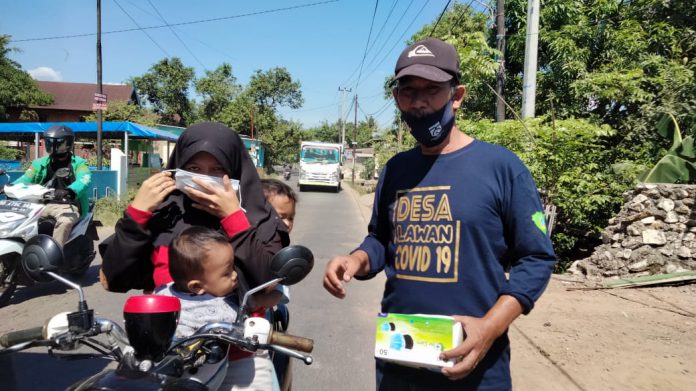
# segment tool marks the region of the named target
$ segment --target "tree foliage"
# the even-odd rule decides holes
[[[290,121],[280,120],[273,128],[269,129],[261,134],[261,140],[267,146],[266,153],[266,159],[269,165],[277,165],[288,162],[295,162],[299,160],[299,148],[302,131],[302,124]]]
[[[19,64],[9,58],[9,53],[19,50],[8,47],[10,40],[10,35],[0,35],[0,121],[6,121],[7,107],[25,107],[28,105],[47,105],[53,103],[53,99],[50,95],[40,91],[29,74],[23,70]]]
[[[170,125],[185,126],[189,124],[193,118],[193,112],[191,103],[188,97],[188,91],[194,79],[194,68],[184,66],[178,57],[162,59],[151,67],[149,71],[140,76],[131,79],[138,92],[152,107],[155,112],[161,116],[163,122]]]
[[[622,168],[609,147],[612,139],[616,132],[607,125],[598,125],[586,120],[571,119],[545,122],[543,118],[526,121],[526,125],[514,120],[497,123],[489,121],[465,121],[458,123],[464,131],[476,138],[504,146],[516,153],[529,168],[539,188],[545,191],[544,201],[558,206],[557,226],[553,238],[556,250],[562,261],[561,266],[566,265],[575,254],[578,244],[597,233],[606,226],[606,222],[623,203],[622,192],[636,183],[636,176],[642,166],[635,166],[631,169]]]
[[[199,109],[199,117],[205,120],[212,121],[218,120],[222,112],[230,103],[241,92],[242,88],[238,83],[232,72],[232,65],[224,63],[212,71],[207,71],[205,76],[195,81],[195,90],[203,99]]]
[[[282,106],[297,109],[303,105],[304,101],[301,90],[301,86],[299,82],[293,79],[291,75],[287,69],[282,67],[276,67],[265,71],[257,70],[250,80],[248,87],[249,93],[253,98],[255,105],[261,109],[258,111],[276,110]]]
[[[588,1],[576,0],[548,0],[541,9],[538,83],[537,92],[538,112],[556,111],[556,115],[562,117],[574,116],[588,118],[607,124],[618,130],[616,143],[623,141],[634,144],[655,141],[654,126],[665,112],[673,113],[683,123],[694,124],[696,117],[696,61],[696,7],[692,1],[641,0],[628,1],[614,0]],[[511,0],[506,3],[508,37],[507,68],[509,79],[506,90],[507,96],[520,94],[526,31],[526,0]]]

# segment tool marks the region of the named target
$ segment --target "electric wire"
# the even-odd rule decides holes
[[[363,67],[367,54],[370,41],[377,9],[378,8],[379,0],[375,0],[375,6],[373,12],[372,19],[367,40],[365,48],[365,51],[361,61],[360,70],[358,74],[358,77],[355,88],[356,94],[357,94],[359,84],[362,73]]]
[[[373,74],[374,72],[378,70],[380,65],[388,58],[389,58],[392,52],[401,41],[401,40],[408,31],[413,24],[420,15],[427,5],[428,3],[426,0],[423,5],[411,22],[404,31],[391,48],[387,51],[385,55],[379,63],[374,67],[372,71],[368,73],[365,77],[366,78]]]
[[[465,15],[469,14],[469,11],[473,9],[472,7],[471,7],[474,0],[471,0],[466,7],[464,7],[458,18],[455,22],[450,28],[448,34],[450,36],[453,32],[458,26],[461,21]]]
[[[202,66],[204,70],[207,70],[206,66],[200,60],[192,51],[181,38],[174,29],[167,21],[151,1],[147,0],[148,4],[152,7],[162,21],[168,26],[170,30],[176,38],[194,59]]]
[[[138,28],[133,30],[141,30],[159,49],[164,53],[167,58],[170,57],[170,56],[165,49],[156,42],[137,22],[121,5],[118,1],[119,0],[114,0],[114,2],[122,11]]]
[[[447,9],[449,5],[451,2],[451,0],[448,0],[447,4],[446,4],[441,13],[435,24],[431,30],[429,37],[432,37],[435,30]]]
[[[368,50],[368,54],[372,49],[376,43],[379,39],[391,16],[395,8],[398,1],[399,0],[394,0],[394,1],[380,29],[372,42],[369,49]]]
[[[378,39],[383,29],[386,25],[389,19],[398,0],[395,0],[389,13],[387,17],[383,23],[379,33],[378,33],[373,42],[373,43],[368,50],[368,52],[370,51]],[[347,82],[352,79],[355,74],[359,71],[361,65],[357,65],[355,68],[345,80],[341,85],[346,85]]]
[[[159,29],[173,26],[177,26],[197,24],[247,17],[280,12],[303,8],[311,7],[321,5],[337,2],[340,0],[329,0],[320,2],[310,3],[287,7],[273,9],[253,12],[222,17],[175,23],[167,25],[159,25],[135,28],[106,31],[101,33],[103,35],[114,34],[142,30]],[[22,42],[38,41],[85,37],[98,35],[95,33],[83,33],[81,34],[77,34],[58,36],[53,36],[12,40],[13,43]]]
[[[415,0],[411,0],[399,19],[395,24],[393,28],[385,40],[384,40],[382,45],[374,55],[370,61],[367,66],[369,68],[374,62],[376,58],[378,58],[379,54],[389,41],[393,34],[394,33]],[[358,67],[357,67],[346,80],[342,85],[350,85],[353,83],[352,80],[353,75],[358,71]]]

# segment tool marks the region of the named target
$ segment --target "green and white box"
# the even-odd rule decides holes
[[[453,360],[444,361],[439,359],[440,353],[460,345],[463,340],[463,331],[460,323],[456,322],[452,317],[446,316],[417,314],[413,315],[390,313],[380,313],[377,318],[376,335],[375,357],[380,359],[397,363],[402,365],[432,369],[438,369],[444,367],[451,367],[455,364]]]

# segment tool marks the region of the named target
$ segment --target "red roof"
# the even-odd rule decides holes
[[[40,108],[64,110],[85,111],[92,111],[92,106],[94,95],[98,90],[97,84],[85,83],[51,82],[53,81],[35,81],[39,89],[53,96],[54,100],[53,104],[46,106],[29,106],[33,108]],[[111,85],[103,84],[102,90],[107,96],[108,102],[118,101],[116,100],[137,102],[137,96],[132,85]]]

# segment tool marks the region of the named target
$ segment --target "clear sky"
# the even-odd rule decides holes
[[[380,126],[391,122],[393,104],[381,98],[384,78],[393,72],[393,66],[406,41],[425,24],[435,21],[448,0],[382,0],[378,2],[370,42],[371,49],[367,54],[357,89],[356,82],[368,39],[375,4],[374,0],[261,0],[255,1],[209,0],[102,0],[102,31],[103,83],[118,83],[143,74],[156,62],[167,56],[181,58],[185,65],[194,67],[198,77],[224,62],[230,63],[239,82],[245,84],[256,69],[266,70],[278,66],[286,67],[294,78],[301,82],[305,105],[297,110],[281,109],[282,117],[299,121],[310,127],[325,121],[338,120],[341,97],[338,86],[350,88],[359,95],[359,120],[367,114],[380,113],[377,117]],[[10,56],[37,79],[73,82],[96,82],[96,35],[57,39],[33,40],[28,39],[96,33],[96,0],[57,1],[53,0],[0,0],[0,34],[12,35],[10,46],[22,50]],[[202,21],[170,27],[163,25]],[[107,33],[128,28],[134,31]],[[138,30],[151,26],[165,26],[160,28]],[[350,99],[346,94],[346,111]]]

